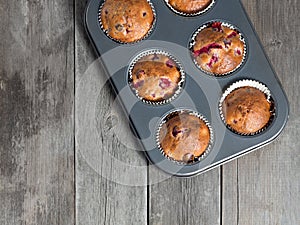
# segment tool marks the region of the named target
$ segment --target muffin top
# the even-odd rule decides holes
[[[137,41],[141,39],[151,30],[154,20],[154,15],[151,7],[147,0],[105,0],[104,4],[101,11],[101,20],[103,28],[108,34],[112,38],[118,41],[125,43],[129,43]]]
[[[211,4],[212,0],[169,0],[168,2],[176,11],[188,14],[193,14],[202,11],[206,8]]]
[[[240,33],[235,30],[221,24],[221,22],[214,22],[209,26],[200,31],[196,37],[194,45],[192,49],[194,57],[198,65],[205,71],[216,75],[220,75],[228,73],[232,71],[238,67],[242,63],[244,55],[244,43],[241,39]]]
[[[271,115],[271,104],[268,100],[265,94],[259,90],[253,87],[241,87],[231,92],[225,99],[222,105],[222,109],[226,124],[230,126],[234,130],[239,133],[244,134],[252,134],[259,131],[267,125],[270,119]]]
[[[203,120],[198,117],[187,112],[180,112],[182,113],[177,113],[165,123],[162,126],[159,133],[159,140],[161,149],[163,150],[166,156],[176,161],[189,163],[194,161],[194,159],[202,155],[209,145],[210,139],[210,132],[208,127]]]
[[[179,87],[179,83],[181,80],[181,76],[180,69],[176,63],[172,59],[165,55],[161,54],[151,54],[141,58],[141,59],[136,62],[132,70],[132,87],[137,91],[138,96],[145,100],[149,101],[156,102],[162,101],[168,99],[173,96]]]

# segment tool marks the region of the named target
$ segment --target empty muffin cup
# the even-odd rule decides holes
[[[156,19],[156,15],[154,7],[150,0],[126,0],[128,1],[120,0],[106,0],[101,4],[98,17],[101,28],[108,37],[113,40],[117,42],[122,44],[135,43],[145,39],[149,36],[153,29],[155,25]]]
[[[274,102],[271,96],[270,90],[263,84],[257,81],[251,80],[242,80],[232,84],[229,88],[225,91],[220,100],[219,107],[221,117],[223,121],[230,130],[237,134],[247,136],[255,135],[260,133],[266,129],[271,123],[275,115],[275,111]]]
[[[198,162],[206,156],[209,152],[211,148],[213,141],[213,132],[211,127],[206,118],[198,113],[190,110],[177,110],[170,113],[163,118],[159,126],[156,139],[157,145],[163,155],[168,159],[181,164],[189,164],[193,163]]]
[[[128,75],[129,76],[128,81],[132,89],[137,97],[144,102],[149,104],[156,105],[160,105],[168,103],[177,97],[181,91],[185,79],[185,75],[184,71],[182,67],[175,57],[164,51],[153,49],[155,50],[148,50],[140,54],[134,59],[129,68]]]
[[[213,21],[205,24],[198,29],[193,35],[190,44],[190,49],[192,58],[195,64],[199,69],[207,74],[215,76],[222,76],[230,74],[237,70],[242,65],[245,60],[246,54],[246,45],[244,37],[238,29],[232,25],[224,22],[217,21]]]

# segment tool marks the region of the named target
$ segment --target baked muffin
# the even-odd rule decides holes
[[[163,54],[158,54],[154,53],[145,56],[138,60],[134,65],[131,71],[131,80],[132,86],[136,92],[138,96],[144,100],[154,102],[159,102],[171,98],[176,92],[180,87],[180,83],[182,79],[181,72],[179,66],[175,63],[173,59]]]
[[[205,71],[216,75],[220,75],[225,74],[231,72],[240,66],[243,61],[244,55],[244,43],[241,39],[240,33],[236,30],[224,25],[220,22],[214,22],[207,27],[202,30],[196,35],[194,44],[192,47],[193,56],[196,62],[201,69]]]
[[[212,0],[169,0],[168,3],[172,8],[178,12],[184,13],[187,14],[194,14],[202,11],[206,9],[212,2]]]
[[[177,112],[163,124],[159,132],[159,144],[165,155],[170,158],[179,162],[184,162],[188,163],[193,162],[198,158],[205,152],[209,145],[210,141],[210,131],[208,127],[204,121],[195,115],[188,112]]]
[[[236,89],[229,94],[225,99],[222,104],[222,109],[224,118],[227,125],[232,129],[237,132],[241,134],[253,134],[259,131],[265,127],[268,123],[270,119],[271,115],[271,104],[264,93],[256,88],[248,86]]]
[[[124,43],[131,43],[139,40],[146,36],[151,29],[154,22],[154,14],[152,8],[147,0],[105,0],[105,1],[100,13],[101,21],[103,28],[111,38]]]

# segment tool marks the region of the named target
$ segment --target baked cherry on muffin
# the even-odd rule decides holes
[[[138,60],[134,65],[131,71],[132,86],[135,90],[138,96],[144,100],[154,102],[158,102],[166,100],[172,97],[180,87],[180,83],[182,78],[181,72],[179,66],[169,56],[162,54],[153,53],[145,56]]]
[[[189,14],[194,14],[202,11],[206,9],[212,2],[212,0],[169,0],[168,2],[171,7],[177,11],[182,13]]]
[[[179,162],[183,162],[187,163],[194,162],[196,158],[199,158],[207,149],[209,145],[210,141],[210,131],[208,127],[204,121],[197,116],[192,114],[188,112],[182,111],[184,112],[177,112],[163,124],[159,132],[159,145],[162,150],[167,157]]]
[[[101,10],[100,17],[103,28],[111,38],[124,43],[131,43],[140,40],[146,36],[151,29],[155,19],[153,11],[151,6],[147,0],[105,0],[104,4]]]
[[[224,118],[226,123],[230,128],[239,133],[248,135],[253,134],[261,130],[267,125],[270,120],[271,116],[271,103],[263,92],[253,87],[247,86],[245,87],[241,87],[231,92],[225,99],[222,104],[222,109]]]
[[[236,30],[224,25],[220,22],[213,22],[207,27],[200,31],[197,35],[194,41],[194,45],[192,46],[192,50],[193,56],[196,62],[201,69],[209,73],[216,75],[222,75],[233,71],[240,66],[243,61],[244,57],[245,45],[241,38],[241,34]]]

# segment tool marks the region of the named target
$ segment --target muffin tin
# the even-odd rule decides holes
[[[128,117],[134,133],[139,138],[147,157],[151,162],[164,171],[176,176],[185,177],[195,175],[208,170],[237,157],[257,149],[269,143],[279,135],[287,122],[289,111],[288,101],[279,81],[265,53],[241,3],[240,0],[216,0],[212,6],[205,12],[199,15],[191,16],[186,16],[176,13],[170,9],[164,0],[151,1],[155,10],[156,22],[149,36],[139,42],[131,44],[119,43],[109,38],[101,28],[99,21],[99,9],[105,0],[90,0],[87,6],[84,19],[86,30],[98,56],[100,57],[109,79]],[[239,80],[254,80],[266,86],[270,92],[274,102],[275,114],[270,125],[265,130],[254,135],[246,136],[237,134],[228,129],[222,120],[219,109],[220,100],[228,87]],[[218,21],[232,25],[238,29],[244,37],[247,50],[243,64],[236,71],[224,76],[212,76],[200,70],[193,61],[190,51],[190,43],[195,32],[210,21]],[[213,135],[213,139],[208,153],[197,162],[190,164],[185,164],[174,162],[163,155],[156,142],[156,136],[160,125],[165,117],[176,110],[189,110],[197,113],[205,118],[210,125]],[[162,104],[150,104],[139,99],[133,92],[129,82],[129,70],[132,63],[139,55],[151,50],[164,51],[175,57],[183,68],[185,75],[185,79],[180,92],[175,98]]]

